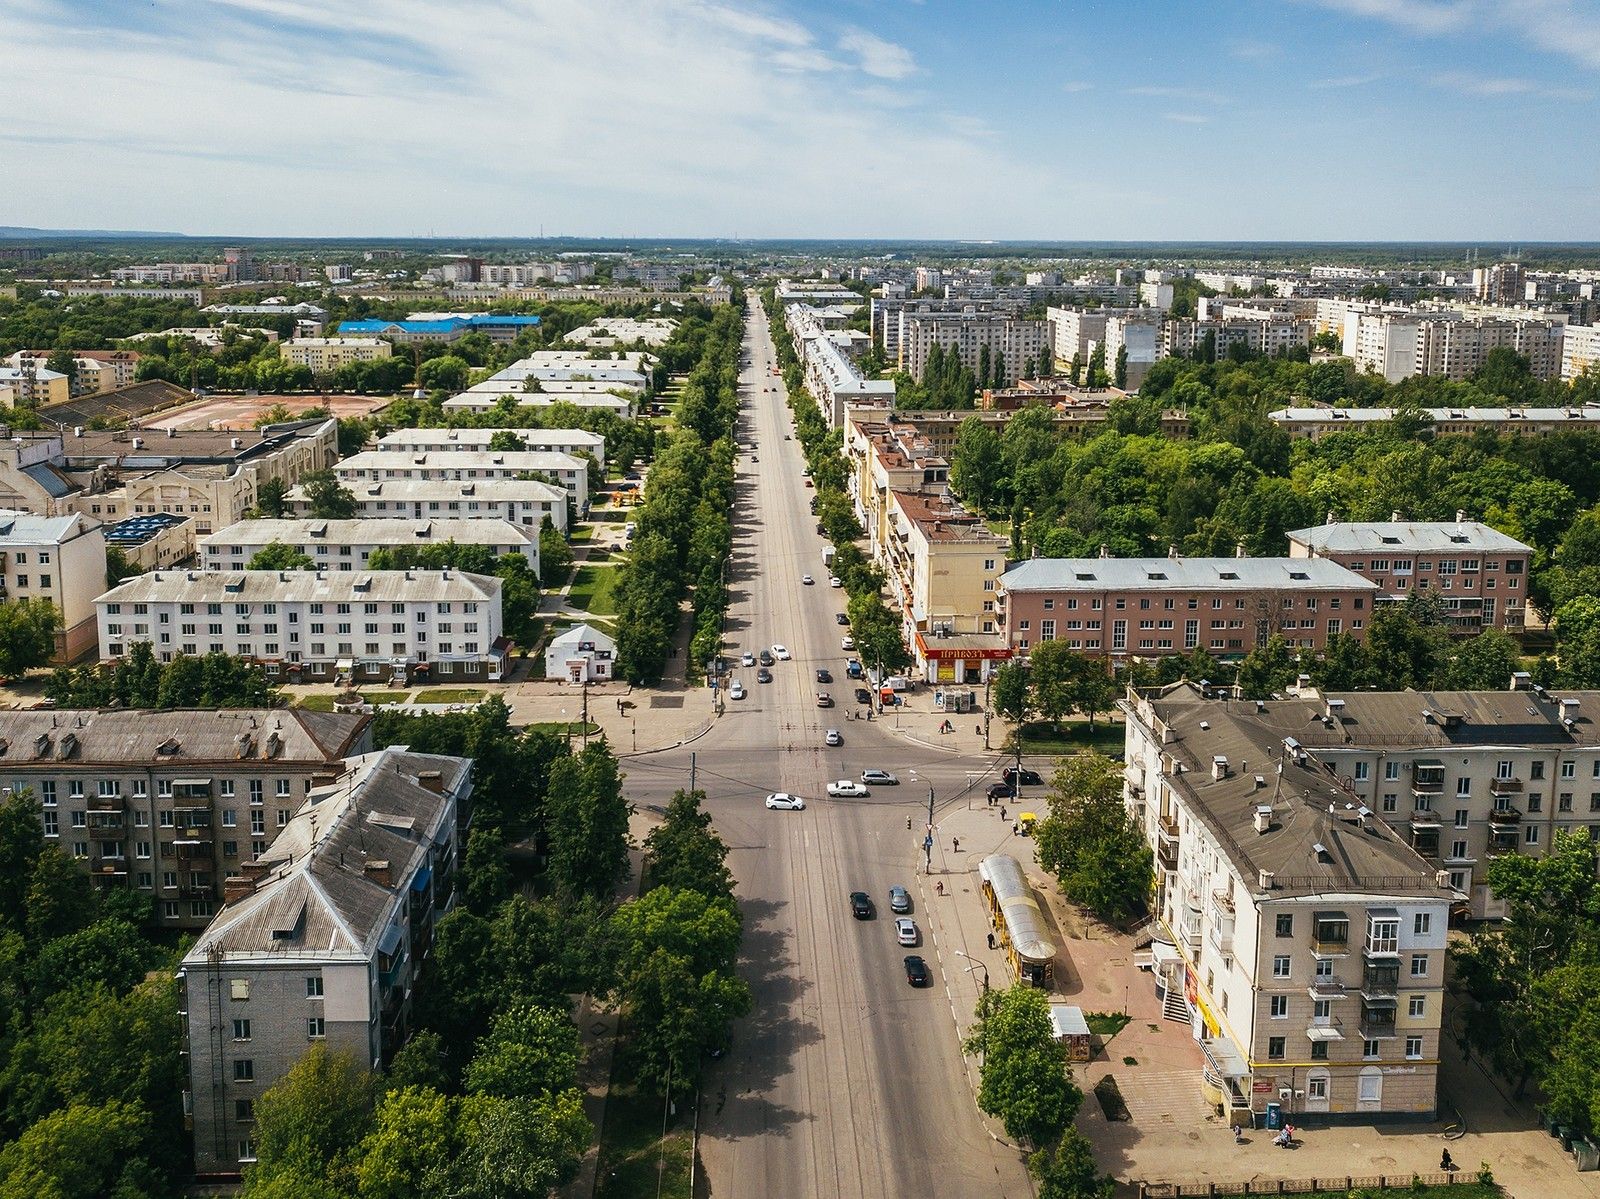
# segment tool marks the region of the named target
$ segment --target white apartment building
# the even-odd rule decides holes
[[[1086,365],[1096,347],[1104,343],[1106,323],[1113,310],[1053,306],[1047,308],[1047,321],[1051,330],[1053,353],[1058,364],[1069,364],[1075,357]]]
[[[1168,321],[1162,329],[1163,356],[1192,357],[1210,339],[1214,339],[1216,361],[1225,358],[1230,346],[1238,344],[1252,353],[1273,356],[1294,347],[1309,345],[1312,323],[1297,319],[1285,312],[1241,309],[1238,317]]]
[[[555,452],[578,457],[587,455],[595,460],[600,479],[604,477],[606,464],[605,439],[599,434],[577,429],[516,428],[412,428],[392,430],[378,439],[375,449],[415,454],[448,451],[488,452],[495,435],[502,432],[512,433],[525,444],[528,450]]]
[[[521,554],[536,576],[539,570],[539,529],[501,519],[444,518],[330,519],[248,519],[196,540],[201,566],[208,571],[245,570],[256,553],[277,542],[311,557],[318,570],[352,571],[365,569],[373,550],[448,544],[487,546],[498,558]]]
[[[642,319],[623,317],[603,317],[569,332],[564,340],[568,343],[598,348],[622,345],[642,344],[654,347],[662,346],[670,340],[677,326],[677,321],[666,317]]]
[[[392,345],[383,339],[358,337],[335,338],[293,338],[280,343],[280,355],[286,362],[307,367],[315,374],[331,373],[350,363],[386,359],[392,356]]]
[[[1569,429],[1600,428],[1600,408],[1584,406],[1563,408],[1432,408],[1420,410],[1432,421],[1435,432],[1441,434],[1466,434],[1482,428],[1501,434],[1536,436]],[[1291,437],[1318,437],[1355,428],[1374,427],[1395,418],[1398,410],[1391,408],[1339,408],[1310,405],[1273,411],[1268,418],[1287,430]]]
[[[1371,312],[1352,310],[1346,314],[1343,335],[1343,351],[1362,369],[1380,373],[1390,382],[1421,375],[1436,375],[1457,380],[1465,379],[1482,367],[1491,349],[1507,346],[1528,359],[1535,378],[1555,379],[1562,370],[1564,323],[1557,320],[1526,318],[1467,317],[1459,313],[1439,311]]]
[[[1587,371],[1600,372],[1600,325],[1569,325],[1565,328],[1562,345],[1561,378],[1568,382],[1577,379]]]
[[[580,516],[588,510],[589,475],[587,462],[566,453],[542,451],[483,451],[451,450],[413,453],[387,450],[365,450],[339,462],[332,468],[341,481],[355,491],[358,483],[403,480],[444,480],[463,482],[482,480],[517,480],[522,476],[538,472],[564,487],[577,505]]]
[[[1154,282],[1143,282],[1137,285],[1141,304],[1154,308],[1164,313],[1172,307],[1174,291],[1172,283]]]
[[[356,500],[356,517],[364,519],[475,519],[502,520],[520,527],[537,530],[547,517],[563,535],[568,531],[569,495],[565,488],[533,480],[476,480],[404,479],[350,484]],[[296,517],[311,517],[312,505],[303,487],[295,487],[285,494],[286,509]]]
[[[106,550],[102,524],[80,514],[44,516],[0,508],[0,603],[32,599],[48,599],[61,615],[61,626],[56,636],[56,660],[63,663],[77,660],[94,651],[96,630],[93,597],[104,590],[106,578]]]
[[[1107,319],[1105,328],[1106,372],[1115,383],[1118,357],[1126,351],[1126,374],[1120,385],[1127,391],[1137,391],[1160,355],[1161,318],[1150,311],[1114,314]]]
[[[784,309],[785,319],[804,373],[805,385],[832,427],[842,428],[850,413],[867,408],[888,409],[893,403],[897,388],[892,380],[866,379],[845,349],[851,339],[840,331],[828,328],[821,316],[822,310],[803,304],[791,304]]]
[[[501,579],[452,571],[161,571],[131,578],[95,599],[102,661],[124,658],[133,642],[150,642],[159,661],[218,651],[263,662],[268,676],[355,683],[378,681],[410,682],[421,676],[497,680],[503,675],[508,647],[502,638]]]
[[[1452,903],[1463,897],[1449,879],[1339,781],[1335,768],[1301,740],[1304,707],[1296,701],[1245,702],[1210,698],[1192,683],[1144,693],[1131,692],[1119,705],[1127,716],[1123,798],[1155,856],[1157,933],[1148,958],[1168,1018],[1186,1022],[1205,1055],[1201,1092],[1233,1122],[1259,1121],[1271,1103],[1293,1123],[1305,1114],[1330,1121],[1433,1117],[1436,1109],[1448,920]]]
[[[588,410],[605,411],[624,418],[633,415],[637,393],[618,393],[603,382],[579,381],[544,382],[539,392],[526,392],[521,384],[486,383],[447,399],[441,407],[447,412],[485,412],[503,405],[511,408],[525,406],[537,408],[548,407],[559,402]]]
[[[946,354],[956,353],[964,366],[976,372],[985,346],[990,360],[999,359],[1007,382],[1037,374],[1042,353],[1051,347],[1051,328],[1049,322],[1024,320],[997,313],[908,313],[902,314],[899,366],[915,379],[921,380],[931,348],[938,344]]]

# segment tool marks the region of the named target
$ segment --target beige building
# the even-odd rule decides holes
[[[253,556],[271,544],[282,544],[307,556],[321,569],[340,571],[365,570],[373,550],[453,544],[486,546],[497,558],[521,554],[536,577],[539,570],[539,529],[494,518],[457,518],[438,519],[358,518],[335,520],[314,518],[246,520],[201,538],[197,544],[199,563],[205,571],[246,570]]]
[[[1273,1104],[1292,1122],[1305,1115],[1328,1120],[1432,1119],[1436,1110],[1448,919],[1452,903],[1462,898],[1448,879],[1339,782],[1327,763],[1284,730],[1300,728],[1298,704],[1210,699],[1189,683],[1145,694],[1131,692],[1121,705],[1127,718],[1123,798],[1154,854],[1156,936],[1149,957],[1167,1017],[1185,1022],[1205,1054],[1202,1093],[1233,1121],[1259,1120]]]
[[[41,362],[33,359],[23,359],[20,365],[0,366],[0,386],[7,386],[13,392],[13,405],[38,408],[67,400],[71,395],[68,375],[46,369]]]
[[[1559,431],[1600,428],[1600,407],[1583,406],[1563,408],[1522,407],[1430,408],[1420,410],[1432,422],[1435,433],[1443,435],[1468,434],[1481,429],[1500,435],[1537,436]],[[1268,417],[1295,438],[1314,438],[1355,429],[1376,427],[1395,418],[1396,409],[1384,407],[1362,408],[1336,408],[1317,405],[1275,410]]]
[[[358,518],[393,519],[501,519],[525,528],[538,529],[547,517],[558,531],[568,531],[569,497],[565,488],[532,480],[502,479],[462,481],[434,479],[404,479],[352,484]],[[312,504],[303,487],[292,488],[285,497],[288,512],[303,519],[312,516]]]
[[[30,789],[40,804],[44,838],[83,866],[97,888],[133,888],[155,901],[154,915],[165,928],[199,929],[211,918],[222,879],[265,851],[313,787],[339,774],[342,758],[371,750],[371,715],[282,710],[148,711],[109,710],[0,711],[0,785]]]
[[[286,362],[307,367],[315,374],[330,374],[350,363],[386,359],[392,356],[392,347],[389,342],[378,338],[335,338],[293,338],[280,343],[280,355]]]
[[[193,518],[169,513],[156,513],[127,518],[104,528],[106,547],[119,549],[129,563],[142,571],[170,569],[183,563],[193,555],[195,542]]]
[[[953,352],[967,369],[977,372],[987,346],[990,360],[1001,362],[1006,382],[1037,374],[1043,354],[1052,349],[1050,324],[1046,321],[1024,320],[1002,313],[944,312],[917,314],[902,313],[899,368],[921,381],[931,349],[938,344],[947,356]]]
[[[101,524],[81,515],[42,516],[24,512],[0,509],[0,602],[47,598],[63,617],[56,639],[55,660],[68,663],[93,653],[96,647],[94,597],[106,588],[106,545]]]
[[[1533,376],[1545,380],[1560,376],[1563,360],[1564,321],[1532,314],[1511,316],[1469,316],[1457,311],[1415,310],[1351,311],[1346,314],[1343,332],[1343,351],[1361,369],[1382,374],[1391,384],[1408,377],[1425,375],[1464,380],[1482,367],[1492,349],[1506,346],[1528,359]]]
[[[136,380],[137,365],[141,357],[137,352],[125,350],[108,351],[74,351],[76,378],[70,381],[69,392],[72,396],[100,394],[132,385]],[[20,367],[29,364],[36,370],[43,368],[52,352],[43,350],[23,350],[12,355],[6,361],[10,367]]]

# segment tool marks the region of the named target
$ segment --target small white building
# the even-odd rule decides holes
[[[613,677],[616,655],[616,643],[613,638],[588,624],[580,624],[555,637],[547,647],[545,656],[546,678],[574,683],[609,681]]]
[[[567,490],[582,515],[589,506],[589,476],[587,463],[569,454],[550,451],[480,451],[460,450],[413,453],[385,450],[365,450],[334,464],[333,471],[344,485],[355,491],[364,483],[415,480],[445,480],[457,482],[484,480],[527,480],[520,477],[541,474]]]
[[[500,519],[526,527],[539,528],[547,516],[559,532],[568,532],[568,492],[562,487],[533,480],[499,479],[465,481],[429,479],[402,479],[349,485],[356,499],[356,518],[469,519]],[[303,487],[297,485],[285,495],[286,510],[297,517],[311,517],[313,506]]]

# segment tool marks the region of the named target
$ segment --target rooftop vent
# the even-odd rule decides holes
[[[1227,757],[1223,755],[1213,756],[1212,765],[1212,778],[1219,781],[1228,777],[1229,769],[1229,763]]]
[[[1271,805],[1260,805],[1255,808],[1253,819],[1254,830],[1258,834],[1264,834],[1270,831],[1273,811]]]

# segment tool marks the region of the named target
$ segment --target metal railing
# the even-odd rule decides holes
[[[1414,1185],[1443,1187],[1478,1184],[1477,1171],[1462,1170],[1449,1172],[1441,1171],[1368,1176],[1338,1175],[1296,1179],[1248,1179],[1235,1182],[1153,1182],[1146,1180],[1130,1180],[1137,1188],[1139,1199],[1210,1199],[1215,1196],[1257,1196],[1385,1190],[1411,1191]]]

